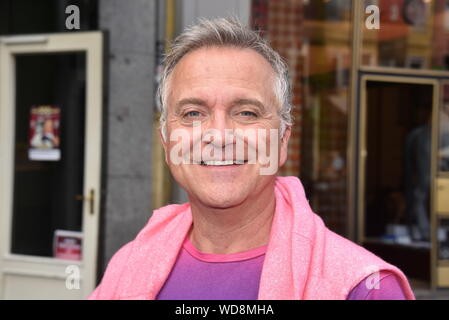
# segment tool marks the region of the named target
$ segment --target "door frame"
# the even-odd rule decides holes
[[[25,35],[0,37],[0,146],[0,213],[0,298],[5,298],[5,276],[22,277],[30,277],[56,280],[65,284],[68,276],[66,267],[70,265],[79,266],[81,288],[70,295],[79,299],[85,298],[94,290],[96,283],[99,225],[101,178],[102,121],[103,55],[103,32],[75,32],[73,33]],[[10,253],[13,206],[13,202],[15,119],[15,59],[13,55],[27,53],[32,54],[74,52],[81,52],[86,53],[86,87],[85,98],[86,104],[85,127],[84,182],[83,189],[84,195],[89,195],[91,190],[95,190],[92,214],[89,201],[84,201],[82,208],[83,214],[82,231],[84,235],[82,245],[82,261],[78,262],[45,257],[28,256]]]
[[[365,196],[365,175],[367,151],[366,134],[367,100],[367,81],[413,84],[432,85],[433,89],[432,118],[432,133],[431,162],[430,219],[431,237],[430,268],[431,288],[435,290],[438,286],[437,245],[437,216],[435,212],[435,188],[437,177],[437,168],[438,132],[439,126],[438,117],[441,100],[441,82],[449,77],[440,74],[438,77],[435,73],[425,74],[421,72],[414,73],[410,72],[397,74],[391,72],[387,73],[382,69],[376,70],[374,69],[369,72],[359,72],[358,114],[356,119],[357,123],[357,131],[359,135],[355,144],[357,150],[356,155],[356,161],[357,165],[356,172],[356,199],[357,234],[357,242],[362,245],[367,242],[365,235],[365,216],[364,212]]]

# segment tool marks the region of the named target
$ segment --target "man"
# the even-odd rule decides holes
[[[320,218],[311,211],[299,180],[292,177],[284,178],[276,177],[277,168],[285,163],[292,122],[287,68],[278,54],[269,47],[257,34],[234,21],[224,19],[202,20],[199,24],[188,29],[176,39],[166,58],[159,91],[162,108],[161,135],[168,165],[175,179],[188,193],[190,203],[164,207],[154,212],[148,224],[133,241],[124,246],[111,260],[101,283],[90,298],[95,299],[381,299],[415,299],[407,280],[401,271],[360,247],[328,230]]]
[[[430,202],[431,176],[431,144],[432,114],[430,108],[420,107],[427,112],[427,121],[423,124],[411,130],[406,137],[405,144],[405,191],[407,202],[406,210],[408,223],[411,236],[414,241],[421,241],[430,242],[430,224],[429,220]]]

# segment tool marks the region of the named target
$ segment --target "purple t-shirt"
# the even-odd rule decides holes
[[[248,251],[232,254],[208,254],[198,251],[186,237],[183,247],[167,280],[157,296],[157,300],[257,300],[261,273],[267,246]],[[378,276],[371,276],[364,279],[349,293],[347,300],[406,300],[398,280],[394,274],[386,271],[381,271]]]

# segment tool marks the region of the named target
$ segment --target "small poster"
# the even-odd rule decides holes
[[[404,0],[382,0],[380,3],[381,21],[382,23],[393,24],[405,24],[403,15],[404,5]]]
[[[56,106],[43,105],[39,106],[32,106],[30,114],[29,139],[29,144],[30,146],[28,154],[30,160],[41,161],[59,161],[61,157],[60,144],[60,108]]]
[[[54,243],[53,247],[54,249],[54,258],[67,260],[80,261],[82,256],[82,243],[83,233],[79,232],[62,230],[55,230],[54,237]]]

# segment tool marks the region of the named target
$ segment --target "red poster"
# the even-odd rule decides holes
[[[56,106],[43,105],[45,106],[32,106],[30,114],[29,137],[29,143],[30,147],[29,152],[29,159],[39,161],[57,161],[61,159],[60,144],[60,108]]]
[[[381,23],[415,26],[416,27],[422,27],[425,23],[427,11],[426,1],[422,0],[382,0],[380,3],[381,19]]]
[[[70,231],[60,230],[56,230],[54,236],[54,257],[60,259],[80,261],[82,256],[82,238],[83,236],[81,232]]]
[[[404,0],[383,0],[380,2],[381,22],[382,23],[392,24],[391,23],[403,24],[405,23],[403,15],[404,5]]]

